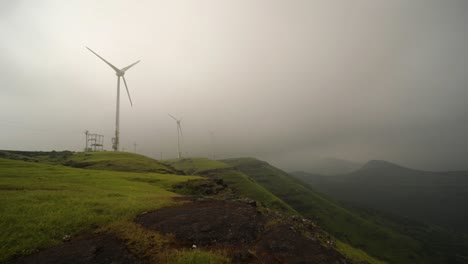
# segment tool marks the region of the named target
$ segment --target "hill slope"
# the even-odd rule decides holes
[[[268,208],[272,208],[289,215],[303,213],[287,202],[287,200],[280,199],[277,194],[273,193],[255,177],[246,174],[236,166],[232,164],[233,160],[215,161],[204,158],[191,158],[189,159],[176,159],[162,162],[168,163],[178,170],[183,170],[185,173],[197,171],[197,175],[223,179],[228,185],[235,189],[233,191],[241,196],[256,200],[263,204]],[[378,264],[384,263],[372,257],[370,257],[365,251],[360,250],[340,241],[337,241],[337,246],[339,250],[350,258],[355,260]],[[321,208],[329,208],[335,205],[328,205],[328,201],[323,200],[327,205]],[[334,225],[339,225],[339,221],[328,221]],[[305,216],[315,219],[316,215],[310,214]],[[295,197],[299,201],[304,197]],[[252,161],[258,162],[260,161],[252,159]],[[328,232],[326,225],[323,225]],[[351,235],[349,232],[345,235]]]
[[[357,171],[347,174],[336,176],[321,176],[305,173],[293,173],[297,177],[313,186],[318,190],[340,200],[360,206],[371,208],[429,223],[460,231],[468,232],[468,211],[466,207],[468,200],[468,172],[430,172],[414,170],[384,161],[374,161],[369,162]]]
[[[232,159],[223,161],[233,166],[259,183],[271,192],[279,197],[298,211],[308,217],[315,218],[326,230],[334,235],[338,238],[362,249],[374,256],[389,262],[390,263],[444,263],[446,258],[435,252],[431,252],[424,248],[424,243],[406,235],[406,233],[389,225],[382,225],[372,219],[366,218],[367,215],[357,211],[347,209],[343,207],[324,196],[319,194],[302,182],[282,171],[269,165],[268,163],[248,158],[241,159]]]
[[[194,174],[202,176],[215,177],[221,178],[240,195],[260,202],[271,208],[290,214],[297,213],[292,207],[274,195],[258,183],[250,179],[244,174],[236,170],[231,166],[223,162],[211,160],[204,158],[184,158],[182,159],[177,159],[162,161],[167,164],[168,164],[178,170],[180,170],[187,174]]]
[[[11,263],[179,263],[275,263],[301,263],[312,260],[317,263],[351,263],[329,243],[331,237],[310,221],[289,216],[297,213],[284,202],[251,179],[224,163],[204,159],[174,160],[161,164],[182,174],[192,172],[211,177],[220,176],[228,185],[219,180],[190,176],[144,172],[159,162],[137,155],[126,153],[77,153],[65,152],[17,153],[7,152],[8,159],[0,159],[0,245],[0,263],[7,260]],[[184,197],[173,192],[179,190],[177,186],[198,186],[204,189],[214,187],[210,194],[195,197]],[[361,256],[365,254],[340,243],[340,247]],[[85,169],[64,166],[59,164],[76,165],[86,163]],[[262,202],[253,204],[246,197]],[[201,249],[192,249],[193,244],[199,245]],[[148,168],[141,162],[150,164]],[[20,256],[33,252],[30,256]]]
[[[45,163],[52,164],[59,164],[77,168],[82,168],[98,170],[118,171],[137,172],[149,172],[169,174],[181,174],[181,171],[176,170],[169,165],[147,157],[142,155],[125,152],[76,152],[64,151],[60,152],[52,151],[48,152],[36,151],[14,151],[0,150],[0,158],[4,158],[24,161]]]

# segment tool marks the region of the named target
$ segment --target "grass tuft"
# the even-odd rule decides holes
[[[164,235],[152,230],[144,228],[140,225],[135,223],[132,221],[125,220],[123,221],[114,222],[100,229],[99,231],[109,233],[114,235],[120,239],[125,241],[128,249],[134,255],[147,260],[152,263],[159,263],[164,254],[161,254],[167,250],[170,243],[174,241],[174,237],[171,235]]]

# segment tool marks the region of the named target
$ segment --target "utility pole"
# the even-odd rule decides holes
[[[86,151],[84,152],[88,151],[88,135],[89,131],[87,129],[84,133],[86,138],[85,147],[84,151]]]
[[[138,153],[137,152],[136,148],[137,150],[137,144],[138,143],[134,142],[134,153]]]

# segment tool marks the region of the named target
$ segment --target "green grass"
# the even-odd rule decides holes
[[[173,238],[143,228],[131,221],[139,213],[175,204],[172,198],[178,195],[170,192],[172,185],[201,177],[151,173],[147,171],[178,172],[221,178],[241,197],[247,197],[263,203],[266,207],[292,214],[299,212],[318,221],[323,228],[342,240],[337,242],[337,250],[355,260],[365,260],[377,264],[385,263],[370,256],[366,252],[392,263],[422,263],[414,253],[420,248],[418,243],[406,237],[366,220],[311,190],[280,170],[253,159],[236,159],[223,162],[200,158],[168,160],[161,162],[136,154],[119,152],[62,153],[58,152],[42,153],[5,153],[16,160],[0,159],[0,263],[15,255],[27,254],[38,248],[45,248],[61,242],[64,235],[74,235],[95,230],[111,233],[127,242],[127,247],[135,254],[157,262],[178,263],[228,263],[228,259],[220,252],[193,250],[178,250],[168,247]],[[56,163],[85,167],[85,169],[62,166]],[[411,255],[415,258],[413,262],[407,262]],[[17,161],[24,159],[35,162]],[[352,243],[353,248],[345,243]]]
[[[384,264],[387,262],[384,262],[370,256],[365,252],[363,250],[354,248],[348,244],[342,242],[338,240],[336,242],[336,249],[341,253],[346,256],[353,261],[357,263],[359,262],[366,261],[371,264]]]
[[[248,177],[244,174],[234,170],[227,170],[219,173],[217,177],[222,178],[230,187],[234,187],[239,193],[242,197],[246,197],[260,202],[264,204],[268,208],[278,210],[286,213],[293,214],[297,214],[296,210],[295,210],[281,199],[274,195],[265,188],[259,184]]]
[[[103,232],[112,234],[120,239],[120,240],[125,241],[127,249],[135,256],[146,259],[150,263],[165,263],[168,258],[168,254],[170,250],[169,245],[174,242],[175,237],[172,235],[163,235],[153,230],[145,228],[144,227],[129,220],[119,221],[113,222],[99,229],[99,232]]]
[[[0,160],[0,263],[15,255],[31,253],[34,249],[47,247],[59,243],[65,235],[73,235],[94,229],[98,226],[103,226],[115,221],[131,219],[141,212],[175,204],[171,198],[178,195],[167,190],[171,185],[200,177],[190,176],[181,176],[165,174],[104,171],[72,168],[63,166],[3,159]]]
[[[79,152],[67,157],[60,162],[73,167],[76,167],[98,170],[125,171],[130,172],[151,172],[169,174],[177,174],[177,171],[163,163],[145,156],[126,152]]]
[[[427,256],[423,255],[423,250],[420,242],[410,237],[362,218],[357,214],[344,208],[335,202],[313,190],[288,174],[264,162],[249,158],[243,158],[239,159],[232,159],[223,161],[237,168],[243,173],[247,175],[302,214],[317,221],[323,229],[330,233],[343,242],[351,244],[354,248],[361,249],[374,257],[390,263],[428,263]]]
[[[232,167],[225,163],[218,161],[205,158],[182,158],[180,159],[174,159],[161,161],[165,164],[167,164],[177,169],[185,172],[185,173],[193,175],[201,173],[205,171],[219,169],[227,168]]]
[[[297,214],[297,212],[287,204],[250,178],[244,174],[232,168],[232,166],[220,161],[211,160],[204,158],[185,158],[183,159],[178,159],[163,161],[168,164],[169,164],[175,168],[184,171],[185,173],[197,175],[198,174],[205,176],[223,179],[228,186],[235,189],[240,196],[252,199],[263,203],[266,207],[291,214]]]
[[[357,213],[363,218],[380,226],[386,227],[407,235],[421,242],[424,250],[424,254],[428,255],[433,263],[468,263],[466,255],[468,251],[468,235],[460,232],[451,231],[440,227],[395,215],[386,214],[372,209],[367,209],[359,208],[347,205],[347,207]]]
[[[212,251],[203,251],[195,249],[196,250],[177,250],[172,252],[168,254],[168,258],[166,259],[165,263],[172,264],[219,264],[230,263],[230,259],[222,254]]]

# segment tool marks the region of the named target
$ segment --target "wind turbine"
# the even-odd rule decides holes
[[[120,78],[122,78],[124,82],[125,86],[131,106],[133,106],[132,102],[125,77],[124,76],[125,72],[129,69],[141,61],[139,60],[134,63],[133,63],[126,67],[119,69],[107,61],[92,50],[90,48],[86,47],[86,48],[107,64],[116,72],[117,78],[117,93],[116,114],[116,121],[115,138],[113,138],[113,145],[112,147],[114,151],[118,151],[119,149],[119,120],[120,98]]]
[[[212,159],[214,160],[216,159],[215,152],[215,135],[213,131],[210,131],[210,137],[212,152]]]
[[[177,128],[178,150],[178,158],[180,158],[182,157],[181,153],[180,142],[180,137],[182,137],[182,133],[181,124],[182,119],[178,119],[175,117],[169,114],[169,116],[175,120],[177,124]]]

